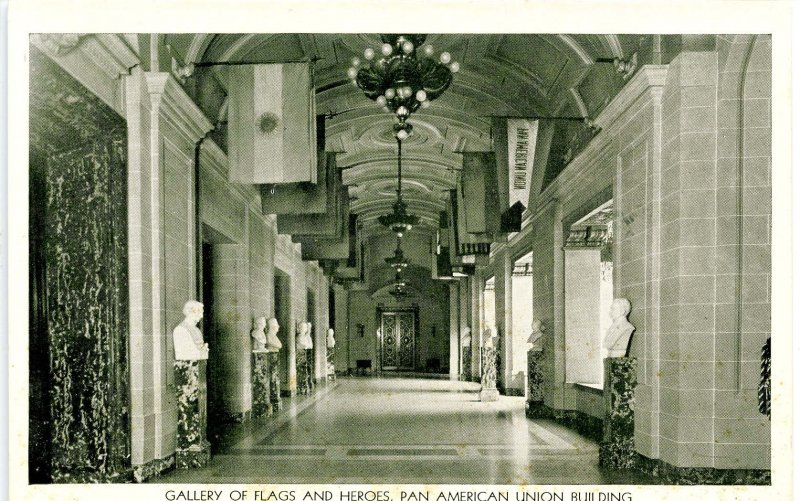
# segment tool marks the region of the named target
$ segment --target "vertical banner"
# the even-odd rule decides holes
[[[310,63],[283,63],[235,66],[228,69],[228,132],[229,181],[252,184],[272,184],[298,182],[317,182],[315,97]]]
[[[501,208],[499,207],[495,165],[495,156],[493,152],[463,152],[463,157],[461,177],[461,201],[463,212],[464,233],[479,234],[493,234],[498,232],[500,227],[500,214]]]
[[[526,119],[507,119],[508,174],[508,207],[504,207],[503,210],[519,202],[525,207],[528,203],[533,171],[533,164],[538,128],[538,121]]]

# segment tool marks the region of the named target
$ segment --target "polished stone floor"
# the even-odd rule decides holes
[[[597,465],[597,444],[550,420],[529,420],[524,415],[524,400],[520,397],[503,397],[497,402],[479,402],[479,384],[429,379],[389,378],[342,378],[308,398],[284,399],[287,405],[279,416],[231,426],[208,467],[189,471],[174,471],[154,481],[161,483],[353,483],[504,484],[565,484],[642,483],[642,479],[623,472],[614,475],[601,471]]]

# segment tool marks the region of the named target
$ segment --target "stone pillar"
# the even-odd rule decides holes
[[[270,399],[270,381],[269,352],[261,351],[263,352],[253,352],[252,369],[252,418],[258,418],[264,416],[271,416],[273,411]]]
[[[182,469],[201,467],[206,466],[210,460],[210,444],[206,439],[207,409],[206,385],[205,380],[206,362],[195,360],[178,360],[174,363],[177,404],[176,467]]]
[[[460,360],[461,356],[460,349],[461,343],[460,339],[459,316],[459,289],[457,281],[449,284],[449,376],[450,380],[458,380],[460,375]]]
[[[599,449],[599,465],[606,468],[627,469],[634,467],[637,456],[634,444],[634,392],[636,385],[636,359],[632,357],[604,358],[604,402],[603,433]]]
[[[483,307],[483,297],[481,281],[476,274],[469,278],[470,292],[472,340],[472,355],[471,376],[473,381],[480,381],[483,373],[481,366],[481,348],[483,341],[481,319]]]
[[[127,195],[128,221],[129,290],[137,292],[129,297],[131,393],[130,412],[132,436],[144,438],[131,441],[131,456],[136,478],[141,480],[169,466],[176,448],[175,439],[176,416],[175,412],[172,344],[164,328],[179,324],[182,304],[196,293],[195,247],[194,146],[213,126],[173,77],[166,73],[146,73],[137,67],[125,78],[125,116],[128,126]]]
[[[280,372],[279,368],[280,360],[279,354],[276,350],[275,352],[268,352],[269,389],[269,399],[274,412],[282,410],[282,403],[280,387]]]
[[[482,349],[483,363],[483,370],[481,380],[481,387],[480,398],[482,402],[491,401],[497,401],[499,398],[499,392],[496,385],[497,379],[497,369],[496,365],[497,355],[497,350],[492,346],[484,346]]]
[[[526,405],[526,415],[531,418],[539,418],[548,416],[547,409],[544,404],[544,385],[543,370],[544,358],[542,350],[530,350],[527,352],[528,362],[527,381],[528,387],[528,393]]]

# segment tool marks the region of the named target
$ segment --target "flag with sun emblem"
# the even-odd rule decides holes
[[[317,183],[316,121],[315,100],[311,65],[307,63],[282,63],[233,66],[228,69],[228,142],[229,178],[231,182],[254,184],[273,184],[306,182]]]

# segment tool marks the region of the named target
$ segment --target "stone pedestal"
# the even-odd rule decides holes
[[[314,356],[313,349],[305,350],[306,354],[306,358],[307,376],[308,379],[307,384],[310,391],[313,391],[316,384],[315,375],[315,360]]]
[[[326,372],[328,381],[336,381],[336,375],[334,362],[335,348],[328,348],[326,355]]]
[[[176,468],[185,469],[206,466],[210,460],[210,444],[206,439],[206,409],[207,404],[205,388],[206,361],[176,360],[174,366],[177,404]]]
[[[299,395],[308,395],[311,391],[311,386],[309,383],[310,378],[307,353],[305,352],[311,350],[298,350],[296,357],[297,393]]]
[[[270,401],[270,382],[269,355],[266,351],[252,352],[252,417],[255,418],[272,415],[272,405]]]
[[[464,346],[461,348],[462,352],[462,364],[461,379],[469,382],[471,375],[471,346]]]
[[[540,418],[548,416],[544,403],[543,375],[542,371],[543,359],[543,351],[539,350],[530,350],[527,352],[528,364],[527,389],[526,415],[531,418]]]
[[[599,465],[606,468],[621,469],[631,468],[635,466],[636,454],[634,443],[634,391],[636,384],[636,359],[631,357],[621,357],[619,358],[605,358],[604,363],[605,378],[604,383],[604,403],[603,434],[599,449]]]
[[[267,357],[268,361],[269,381],[269,399],[274,413],[282,409],[282,402],[280,390],[280,367],[279,352],[268,352]]]
[[[481,381],[481,390],[480,395],[481,401],[495,401],[499,400],[499,392],[497,388],[497,350],[492,347],[484,347],[482,351],[483,371]]]

